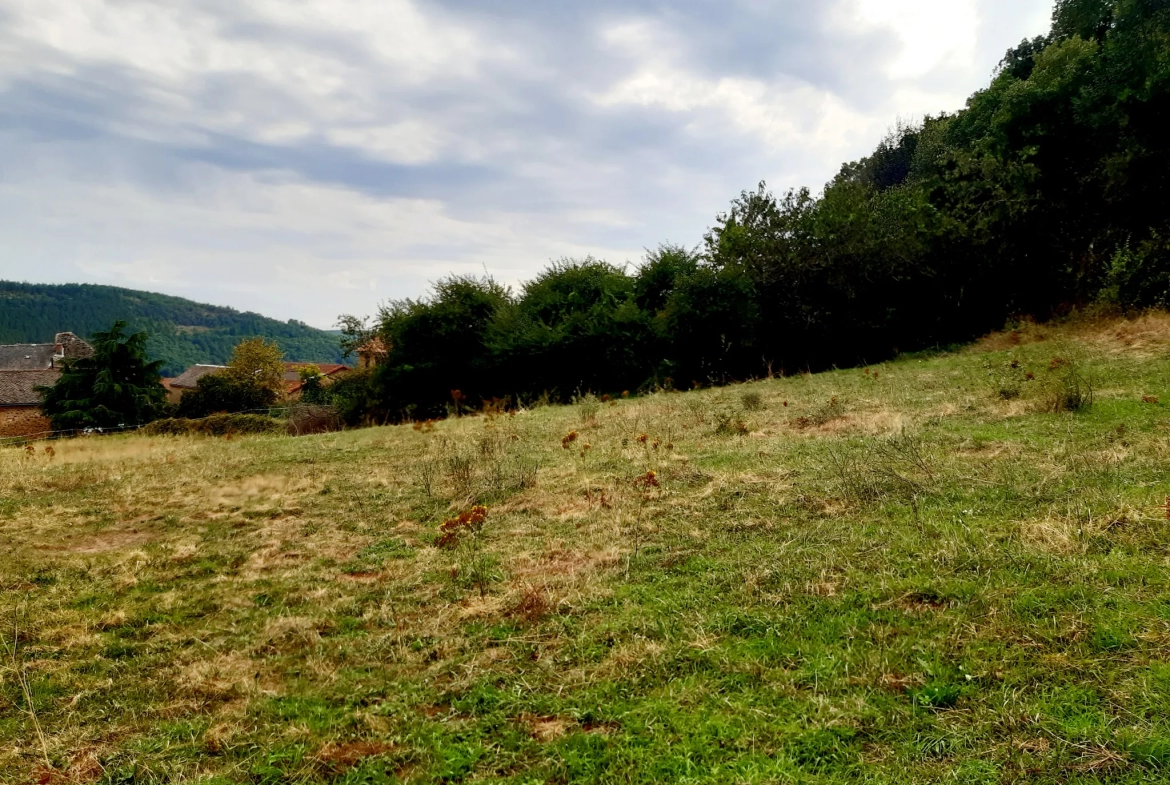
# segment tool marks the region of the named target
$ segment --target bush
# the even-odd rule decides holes
[[[751,431],[740,409],[733,407],[721,407],[714,410],[714,418],[716,426],[716,434],[723,435],[745,436]]]
[[[198,418],[219,413],[230,413],[269,408],[276,402],[277,396],[271,389],[252,383],[240,381],[224,373],[214,373],[201,377],[196,384],[196,389],[185,393],[180,400],[178,412],[182,418]]]
[[[285,432],[286,426],[280,421],[267,416],[254,414],[219,414],[197,420],[177,418],[159,420],[143,428],[142,433],[149,435],[196,435],[219,436],[281,434]]]
[[[381,424],[388,420],[389,416],[376,384],[374,371],[363,369],[349,372],[329,386],[328,391],[331,405],[346,425],[352,426]]]
[[[340,416],[334,407],[304,403],[299,403],[290,407],[287,419],[287,432],[291,435],[297,436],[338,431],[342,429],[344,425]]]
[[[191,425],[193,421],[187,419],[173,418],[167,418],[154,421],[141,429],[141,433],[152,436],[183,436],[192,433]]]
[[[1026,385],[1034,377],[1022,365],[1017,359],[997,364],[987,363],[987,368],[991,387],[994,395],[1003,400],[1013,400],[1020,397]]]

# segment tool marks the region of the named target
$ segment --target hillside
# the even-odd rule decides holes
[[[224,364],[230,359],[232,349],[240,340],[258,336],[274,340],[284,349],[287,359],[294,361],[342,362],[337,335],[293,321],[282,322],[251,313],[193,302],[182,298],[115,287],[84,284],[46,285],[0,281],[0,343],[44,343],[61,331],[71,331],[83,336],[108,328],[116,320],[126,320],[134,329],[148,331],[152,358],[165,360],[164,375],[176,375],[193,363]]]
[[[0,634],[7,649],[0,691],[0,769],[17,782],[393,783],[717,783],[1145,783],[1170,781],[1170,532],[1166,518],[1170,315],[1128,321],[1020,329],[955,352],[912,356],[866,368],[793,376],[720,389],[674,392],[312,437],[181,438],[111,437],[57,443],[55,455],[0,449],[0,581]],[[478,503],[487,506],[482,528],[453,524],[439,525]]]

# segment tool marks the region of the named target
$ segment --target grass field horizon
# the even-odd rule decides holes
[[[95,783],[685,782],[689,783],[1170,782],[1170,477],[1170,315],[1154,311],[1138,318],[1020,326],[956,351],[904,356],[881,365],[675,392],[304,437],[102,437],[0,452],[0,782]]]

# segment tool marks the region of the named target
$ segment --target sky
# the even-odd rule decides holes
[[[865,156],[894,124],[962,107],[967,96],[985,85],[1008,47],[1047,30],[1052,0],[541,0],[0,0],[0,279],[46,283],[87,282],[146,289],[330,328],[341,313],[370,314],[385,300],[423,296],[431,282],[449,274],[486,274],[517,286],[557,258],[593,256],[618,264],[637,264],[646,249],[667,241],[693,246],[733,197],[764,179],[775,192],[807,185],[816,192],[845,162]]]

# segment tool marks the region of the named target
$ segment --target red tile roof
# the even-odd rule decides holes
[[[326,363],[296,362],[284,362],[285,370],[283,377],[287,394],[292,394],[300,391],[303,386],[300,376],[300,370],[306,367],[315,366],[327,380],[353,369],[349,366],[340,364]]]

